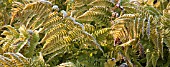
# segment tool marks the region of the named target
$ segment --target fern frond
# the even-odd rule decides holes
[[[109,36],[109,35],[111,31],[111,29],[109,28],[102,28],[104,29],[100,29],[93,32],[92,34],[96,39],[99,43],[100,44],[103,46],[107,45],[108,43],[112,43],[113,42],[112,38],[109,42],[108,36],[109,37],[111,38],[113,36]]]
[[[123,42],[128,42],[132,40],[133,39],[135,39],[134,43],[136,44],[135,41],[140,40],[138,41],[142,41],[146,39],[150,43],[145,43],[148,44],[152,47],[143,47],[148,49],[147,50],[139,50],[141,51],[145,51],[147,52],[148,50],[151,51],[155,51],[158,53],[150,53],[150,52],[146,53],[147,56],[146,60],[147,59],[146,63],[147,67],[151,62],[153,66],[156,66],[157,60],[158,62],[159,57],[162,57],[162,59],[164,55],[163,52],[164,52],[163,45],[163,41],[164,35],[163,35],[160,33],[159,32],[163,31],[165,28],[164,29],[162,28],[164,25],[162,26],[162,22],[163,24],[165,20],[165,24],[168,20],[163,15],[162,17],[163,13],[162,12],[152,6],[142,6],[138,4],[139,5],[131,4],[124,4],[125,13],[125,14],[115,19],[113,24],[114,24],[112,28],[113,30],[113,34],[114,38],[118,38],[122,39],[118,41]],[[132,48],[130,49],[135,49],[136,45],[132,45]],[[163,17],[165,18],[163,19],[162,19]],[[132,14],[127,14],[130,13]],[[114,40],[117,41],[119,40]],[[125,44],[127,43],[122,43]],[[166,15],[168,15],[167,13]],[[127,56],[128,58],[128,55]]]
[[[73,31],[68,31],[68,33],[71,37],[72,38],[78,38],[76,37],[81,36],[82,32],[82,30],[77,28],[74,28]]]
[[[46,34],[46,36],[42,39],[41,43],[42,42],[48,39],[52,40],[53,40],[54,37],[59,36],[63,36],[67,34],[67,31],[62,29],[60,30],[57,31],[59,32],[52,32],[55,34],[51,35],[53,34]],[[51,38],[52,38],[53,39],[51,39]]]
[[[76,67],[76,65],[74,63],[70,62],[65,62],[67,63],[62,63],[56,67]]]
[[[10,29],[7,31],[8,30],[3,30],[5,31],[1,34],[6,36],[6,37],[2,39],[5,39],[1,41],[2,45],[3,45],[2,48],[3,52],[11,52],[16,53],[20,52],[23,53],[24,56],[29,57],[34,55],[34,50],[36,46],[37,45],[39,40],[39,36],[37,31],[27,30],[25,26],[23,25],[22,24],[18,30],[17,31],[15,27],[9,26],[4,26],[8,28],[6,29]],[[17,34],[17,38],[16,35],[13,35],[14,33]],[[29,51],[28,53],[30,54],[28,55],[27,56],[27,52],[28,51]],[[25,51],[26,49],[27,51]]]
[[[89,9],[84,9],[86,10],[75,10],[74,14],[73,12],[73,17],[77,18],[77,17],[81,15]]]
[[[9,25],[4,27],[8,28],[15,37],[19,37],[19,33],[11,26]]]
[[[127,46],[130,46],[130,43],[134,41],[135,41],[135,39],[131,39],[133,40],[130,40],[127,42],[120,45],[118,46],[125,46],[123,47]]]
[[[6,30],[4,30],[2,34],[1,32],[1,35],[4,35],[8,37],[8,36],[12,35],[12,33]]]
[[[21,9],[17,11],[15,13],[17,12],[17,14],[14,14],[14,16],[17,16],[19,23],[24,23],[22,24],[26,25],[27,28],[32,29],[36,29],[42,26],[43,25],[43,21],[44,22],[48,19],[45,19],[49,16],[48,15],[52,9],[50,9],[51,5],[50,3],[46,2],[40,2],[42,1],[38,2],[30,3],[24,5],[23,9]],[[46,9],[47,8],[49,9]]]
[[[170,18],[170,14],[169,11],[170,9],[166,9],[164,10],[163,11],[163,16],[161,17],[161,21],[163,21],[162,24],[163,24],[167,27],[169,27],[170,25],[168,22],[170,22],[170,20],[167,18]]]
[[[54,25],[54,28],[51,28],[47,31],[50,33],[47,33],[43,39],[44,42],[45,40],[45,43],[41,52],[44,54],[42,55],[52,54],[50,53],[55,53],[55,52],[60,50],[72,44],[71,42],[74,40],[75,41],[77,39],[79,39],[79,37],[84,37],[84,35],[90,37],[88,38],[92,39],[96,46],[97,45],[99,47],[100,47],[99,45],[93,36],[85,31],[84,25],[83,25],[75,20],[74,18],[70,16],[71,17],[66,17],[59,22],[60,24],[52,24]],[[61,21],[63,23],[65,24],[61,24],[64,26],[60,27]],[[55,27],[55,26],[59,25],[58,27]],[[102,50],[101,47],[100,49]],[[57,31],[54,31],[55,30]],[[63,30],[65,31],[62,31]]]
[[[52,35],[54,35],[56,32],[53,31],[58,31],[64,27],[66,26],[62,23],[59,24],[57,24],[56,27],[53,28],[49,30],[42,40],[41,42],[43,42],[44,41]],[[64,30],[62,31],[67,31],[65,30]]]
[[[18,52],[25,46],[28,41],[27,39],[24,41],[17,41],[19,42],[12,44],[15,45],[17,45],[17,47],[13,49],[15,51],[13,52]],[[14,47],[15,46],[13,46],[13,47]]]
[[[4,42],[2,48],[3,52],[9,52],[13,50],[10,49],[11,43],[12,45],[12,40],[10,41]]]
[[[12,14],[11,22],[10,20],[10,25],[13,23],[15,18],[17,17],[18,11],[22,10],[24,7],[25,6],[21,3],[19,2],[15,2],[12,4],[13,8],[11,9],[12,11],[11,15]]]
[[[79,0],[75,0],[74,3],[74,8],[79,8],[88,4],[92,1],[90,0],[84,0],[86,1]]]
[[[63,44],[61,45],[55,44],[52,45],[45,48],[45,46],[42,51],[40,52],[42,52],[44,56],[55,52],[62,49],[63,48],[67,47],[68,46],[70,45],[68,44]],[[56,49],[56,47],[57,47],[57,48]]]
[[[91,11],[88,11],[86,12],[82,15],[78,17],[77,16],[77,20],[90,21],[94,21],[103,22],[107,22],[108,21],[108,17],[100,13]]]
[[[46,63],[50,62],[52,60],[55,58],[55,56],[59,55],[60,54],[66,53],[67,51],[65,51],[67,49],[63,48],[57,51],[53,52],[53,54],[50,56],[50,58],[48,58],[48,60],[46,61]],[[64,50],[64,51],[63,51]]]
[[[103,6],[95,6],[91,8],[90,7],[89,11],[99,12],[104,14],[108,16],[111,16],[112,14],[108,8]]]
[[[4,55],[0,55],[1,59],[1,61],[0,61],[3,66],[26,66],[30,63],[29,62],[28,58],[24,57],[22,54],[18,53],[4,53]]]
[[[95,27],[92,25],[88,24],[84,24],[85,30],[86,31],[90,33],[94,32],[95,31]]]
[[[112,29],[108,28],[104,28],[99,30],[98,30],[93,33],[93,36],[98,37],[105,33],[106,33]]]
[[[29,58],[33,57],[34,53],[35,54],[37,53],[35,51],[40,39],[39,34],[39,32],[38,31],[34,31],[34,33],[33,31],[29,39],[28,40],[27,44],[30,46],[25,50],[28,50],[28,53],[24,53],[24,56]]]
[[[60,22],[61,22],[62,18],[57,16],[58,17],[55,17],[44,23],[44,25],[43,30],[47,29],[51,27],[53,27],[53,25],[55,25]]]
[[[107,0],[96,0],[87,5],[98,6],[102,6],[109,7],[113,7],[115,5],[113,3]]]
[[[58,14],[58,12],[57,12],[53,11],[55,12],[50,13],[48,17],[48,18],[52,19],[52,18],[57,16]]]
[[[143,7],[139,5],[128,3],[124,4],[123,6],[127,13],[139,13],[147,15],[152,15],[157,16],[161,15],[161,13],[158,9],[157,11],[153,6],[145,6]],[[130,10],[130,11],[129,12],[129,10]]]

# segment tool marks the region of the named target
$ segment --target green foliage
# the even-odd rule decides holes
[[[50,1],[42,0],[2,0],[0,6],[0,56],[0,66],[11,67],[9,66],[25,67],[29,67],[33,66],[38,67],[46,67],[50,66],[63,67],[110,67],[115,67],[119,66],[126,65],[130,67],[144,67],[142,66],[151,67],[169,67],[170,54],[169,50],[170,50],[170,25],[169,23],[170,13],[169,11],[170,5],[169,1],[165,0],[154,1],[154,0],[139,1],[119,0],[48,0]]]

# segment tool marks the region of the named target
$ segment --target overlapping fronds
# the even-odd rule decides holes
[[[107,17],[112,15],[111,11],[110,10],[111,6],[112,8],[114,4],[111,2],[107,0],[97,0],[93,1],[90,3],[87,1],[89,0],[83,2],[85,8],[82,10],[83,7],[79,7],[81,8],[81,11],[77,11],[77,9],[72,9],[75,10],[74,13],[74,14],[77,18],[77,20],[81,20],[94,21],[98,19],[101,19],[100,21],[107,22],[104,20],[108,19],[107,20],[109,19]],[[78,7],[76,5],[73,6]],[[91,18],[86,18],[89,17]],[[106,16],[103,16],[104,15]],[[99,17],[100,15],[100,18]]]
[[[1,35],[7,36],[4,38],[3,37],[1,41],[2,47],[3,52],[13,52],[15,53],[20,52],[25,54],[23,55],[27,55],[25,56],[29,57],[33,56],[34,52],[34,50],[36,46],[38,43],[39,38],[38,33],[37,31],[28,30],[24,27],[26,26],[22,26],[18,29],[20,30],[16,30],[13,26],[12,28],[9,24],[8,26],[3,26],[5,27],[9,30],[5,30]],[[21,50],[24,50],[27,49],[29,50],[25,52],[24,51],[22,52]]]
[[[119,17],[114,20],[112,28],[113,30],[113,35],[115,39],[115,44],[123,45],[123,44],[116,42],[118,41],[122,42],[126,42],[130,40],[135,39],[135,40],[134,44],[135,44],[136,41],[137,45],[138,43],[144,40],[146,40],[142,38],[146,38],[147,41],[148,39],[148,44],[152,47],[144,47],[145,49],[145,50],[143,49],[141,50],[146,51],[146,57],[147,61],[146,66],[151,66],[148,64],[152,63],[153,66],[156,67],[158,59],[162,58],[162,59],[164,58],[163,51],[163,40],[164,36],[162,35],[164,29],[162,29],[163,25],[162,24],[163,21],[160,20],[163,15],[161,11],[158,10],[152,6],[142,6],[138,4],[124,4],[124,13],[123,15]],[[128,63],[131,63],[130,57],[128,53],[126,53],[124,54],[127,59]],[[134,47],[130,49],[137,49],[135,47],[142,48],[136,45],[133,45],[131,46]],[[145,46],[146,43],[141,42],[144,44],[143,46]],[[131,48],[129,48],[127,47],[123,49],[129,49]],[[150,52],[151,50],[152,52],[152,53]],[[160,33],[161,31],[162,33]],[[140,49],[139,51],[141,51]],[[139,63],[138,61],[137,63]],[[130,65],[132,64],[128,64]],[[140,67],[140,64],[139,65]]]
[[[11,19],[9,18],[11,18],[10,14],[11,15],[10,13],[11,9],[12,1],[1,0],[0,3],[0,30],[1,30],[3,25],[9,24]]]
[[[18,53],[5,53],[2,55],[0,55],[0,65],[3,67],[12,67],[19,66],[17,67],[29,66],[30,62],[28,58],[24,57],[22,54]]]
[[[26,57],[30,57],[30,58],[34,57],[32,56],[37,54],[38,53],[33,51],[36,49],[37,45],[40,46],[39,44],[44,44],[41,51],[43,56],[50,54],[52,56],[46,61],[48,62],[58,54],[63,51],[66,51],[69,46],[74,44],[75,41],[81,41],[82,45],[83,44],[90,41],[89,45],[90,44],[95,44],[101,50],[102,50],[100,46],[92,35],[85,31],[88,29],[85,29],[84,25],[78,22],[72,17],[66,14],[67,13],[63,11],[62,10],[60,15],[57,11],[58,11],[55,4],[53,8],[52,5],[49,1],[35,1],[37,2],[30,3],[28,2],[23,4],[19,2],[14,2],[12,6],[13,6],[12,11],[12,15],[10,25],[2,27],[5,29],[1,35],[6,37],[2,37],[1,40],[2,47],[1,49],[3,50],[2,53],[8,52],[12,52],[16,53],[20,52],[21,53]],[[45,36],[40,38],[43,38],[40,43],[39,42],[40,37],[38,35],[42,33],[45,33]],[[59,16],[62,14],[63,12],[63,16]],[[84,41],[83,38],[86,38]]]
[[[55,27],[48,29],[50,30],[46,30],[48,31],[45,35],[45,36],[41,42],[45,41],[45,44],[44,44],[42,52],[44,55],[49,54],[56,51],[61,49],[67,46],[68,46],[72,39],[69,35],[69,33],[70,35],[72,31],[68,32],[68,31],[72,29],[74,27],[69,27],[73,24],[68,25],[68,23],[67,22],[71,22],[69,21],[67,21],[66,22],[64,25],[64,23],[61,22],[65,22],[61,20],[60,21],[60,22],[54,21],[52,25],[50,25]],[[47,28],[45,25],[44,28]],[[50,24],[49,22],[48,24]],[[75,29],[74,31],[76,31]],[[78,33],[77,35],[79,35]]]
[[[162,15],[161,20],[162,22],[161,23],[166,27],[161,27],[164,28],[163,33],[164,31],[163,38],[163,42],[165,43],[169,50],[170,50],[170,33],[169,35],[170,31],[169,32],[170,28],[169,26],[170,26],[168,23],[169,21],[170,23],[170,20],[167,18],[170,18],[170,11],[169,13],[170,9],[169,10],[170,6],[170,3],[169,3],[166,8],[166,9],[163,10],[163,17]],[[169,61],[166,61],[168,62],[163,66],[169,66],[169,62],[168,64]],[[168,55],[168,60],[170,59],[170,55]]]
[[[25,57],[20,53],[16,53],[6,52],[8,53],[4,53],[3,55],[0,55],[0,65],[3,67],[16,67],[14,66],[21,67],[25,67],[40,66],[46,67],[49,65],[45,64],[42,54],[41,56],[41,52],[39,56],[34,57],[34,59],[29,58]]]
[[[68,18],[63,19],[61,18],[62,20],[54,22],[51,26],[55,26],[51,28],[50,28],[45,35],[46,36],[42,39],[41,43],[42,42],[46,41],[45,42],[42,52],[44,56],[45,55],[50,54],[58,50],[62,50],[61,49],[66,47],[67,46],[71,45],[71,42],[75,41],[80,38],[87,37],[87,36],[89,37],[90,35],[90,39],[94,40],[93,39],[95,38],[91,38],[91,35],[89,33],[85,32],[84,26],[81,26],[83,25],[79,23],[72,19],[68,17]],[[48,27],[43,27],[46,28]]]
[[[96,1],[94,1],[94,2],[99,2],[99,5],[93,5],[93,7],[90,8],[85,10],[87,10],[85,13],[77,17],[79,19],[83,18],[83,17],[93,17],[94,16],[94,18],[98,16],[101,16],[101,18],[105,18],[106,20],[107,16],[111,16],[112,14],[109,8],[108,8],[108,6],[107,6],[108,4],[107,5],[105,4],[105,5],[101,5],[100,3],[103,3],[103,2],[108,2],[108,1],[105,1],[103,0],[103,2],[100,2],[100,0],[96,0]],[[88,18],[89,20],[91,19],[92,20],[93,18]],[[109,7],[113,7],[113,6],[109,5]],[[87,18],[84,18],[84,20],[87,19]],[[106,15],[106,16],[102,16],[102,15]],[[109,2],[110,3],[113,4],[113,3]],[[93,3],[93,2],[92,3]],[[95,16],[96,15],[96,16]],[[94,19],[95,20],[95,19]],[[88,21],[88,20],[87,20]]]
[[[132,19],[140,20],[135,17],[139,17],[139,14],[126,14],[122,16],[114,20],[116,21],[112,24],[114,24],[112,27],[112,28],[114,31],[113,30],[114,38],[122,38],[126,40],[136,38],[140,36],[141,30],[137,30],[137,25],[139,25],[139,26],[143,24],[144,23],[142,23],[138,21],[137,22],[134,20]],[[129,36],[131,37],[128,37]]]
[[[95,24],[94,26],[98,28],[109,26],[110,26],[110,21],[112,20],[113,16],[112,17],[113,13],[113,10],[112,10],[115,6],[114,7],[115,3],[114,2],[107,0],[95,0],[91,2],[87,4],[86,4],[88,8],[84,9],[84,11],[78,11],[74,9],[72,9],[73,11],[73,17],[77,18],[75,19],[79,21],[87,22],[93,25],[94,24]],[[79,13],[78,12],[82,12],[80,13]],[[79,14],[77,15],[77,13]]]
[[[42,31],[45,31],[43,30],[48,29],[54,27],[55,29],[55,25],[59,24],[62,20],[62,17],[57,16],[55,17],[54,17],[43,24],[43,28]],[[59,26],[59,27],[63,27],[61,26]],[[54,31],[55,31],[55,30],[54,29]],[[57,27],[58,27],[58,26],[57,26]]]
[[[48,18],[47,18],[52,9],[51,6],[53,5],[48,1],[40,1],[36,2],[28,4],[23,4],[16,2],[15,2],[13,6],[16,7],[12,9],[15,11],[12,12],[13,16],[10,24],[11,24],[16,20],[18,23],[23,24],[27,27],[26,28],[35,30],[36,29],[42,26],[44,22],[48,20]],[[17,19],[14,19],[15,18]]]
[[[85,1],[79,0],[75,0],[72,5],[71,8],[73,13],[73,17],[77,17],[81,15],[85,12],[90,8],[93,6],[87,5],[91,2],[93,1],[89,0],[83,0]]]
[[[63,66],[94,67],[115,67],[117,66],[140,67],[144,66],[149,67],[168,67],[170,60],[170,33],[170,26],[169,22],[170,14],[170,5],[169,0],[147,0],[143,1],[139,0],[122,0],[47,0],[2,0],[0,3],[0,66],[9,67],[17,66],[22,67],[40,67],[55,66],[59,67]],[[97,49],[90,46],[92,46],[99,48]]]

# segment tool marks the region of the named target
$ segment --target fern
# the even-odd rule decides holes
[[[30,0],[26,1],[14,0],[0,1],[0,37],[0,66],[24,66],[29,67],[33,66],[37,67],[58,66],[56,67],[65,66],[73,66],[102,67],[104,66],[109,67],[122,66],[139,67],[145,66],[148,67],[152,66],[154,67],[158,66],[167,67],[169,66],[169,59],[170,55],[168,50],[170,49],[169,26],[169,21],[170,16],[169,11],[169,1],[154,1],[148,0],[144,2],[140,1],[118,0],[55,0]]]
[[[146,34],[149,41],[149,43],[148,44],[152,47],[145,47],[147,50],[152,51],[154,52],[152,53],[146,53],[147,58],[147,67],[150,63],[150,57],[151,59],[152,65],[155,67],[159,58],[159,57],[163,58],[163,45],[162,40],[163,36],[161,36],[161,33],[158,33],[162,30],[160,29],[161,23],[159,23],[164,21],[159,21],[160,17],[159,19],[158,17],[162,16],[162,13],[154,8],[155,7],[150,6],[146,6],[142,7],[138,5],[139,6],[132,4],[128,4],[128,7],[126,4],[125,9],[125,13],[134,13],[132,14],[125,14],[114,20],[115,21],[113,26],[112,27],[114,33],[113,34],[114,38],[120,38],[122,42],[131,40],[132,39],[139,39],[136,41],[142,41]],[[130,61],[129,56],[125,54],[125,58],[126,56],[129,64]],[[132,45],[132,47],[136,47],[136,45]],[[134,49],[136,48],[131,48]],[[128,49],[127,47],[126,49]],[[130,10],[132,11],[129,11]],[[152,48],[154,49],[151,49]]]
[[[69,42],[70,44],[72,40],[73,40],[78,36],[87,35],[91,37],[92,37],[93,41],[94,39],[91,35],[86,32],[85,33],[84,27],[85,26],[83,26],[79,23],[74,20],[74,19],[70,17],[70,21],[68,17],[68,20],[67,18],[62,21],[60,21],[65,23],[64,27],[61,27],[61,29],[58,29],[59,26],[52,29],[49,29],[48,33],[46,35],[43,40],[44,41],[46,40],[45,44],[42,51],[44,55],[49,54],[56,51],[61,49],[69,45]],[[81,27],[77,27],[73,28],[72,25],[77,25]],[[54,47],[58,47],[56,46],[61,46],[61,48],[57,49]],[[54,33],[54,29],[55,29],[59,32],[58,33],[56,32]],[[53,25],[55,26],[54,23]],[[80,30],[82,29],[83,31]],[[49,34],[52,33],[53,33],[53,34]],[[96,43],[95,40],[94,42]],[[53,44],[55,45],[50,45]],[[56,25],[58,25],[57,23]],[[62,31],[59,31],[60,30]],[[55,48],[52,48],[53,47]]]
[[[14,15],[19,15],[18,19],[20,19],[18,21],[25,25],[26,25],[27,28],[32,29],[36,29],[40,27],[42,24],[43,26],[43,22],[44,22],[48,19],[44,19],[48,16],[48,13],[53,9],[45,9],[51,6],[52,4],[48,2],[46,2],[40,1],[42,2],[37,2],[28,4],[24,6],[22,10],[18,11],[15,11],[16,14]],[[18,4],[17,2],[16,4]],[[12,22],[11,23],[12,25]]]
[[[18,53],[4,53],[4,55],[0,55],[1,59],[1,61],[0,65],[3,66],[26,66],[30,63],[28,58],[24,57],[22,54]]]
[[[43,61],[39,61],[38,56],[37,59],[33,60],[33,58],[37,58],[32,56],[35,56],[37,53],[33,50],[35,50],[38,44],[39,39],[40,39],[39,35],[39,31],[35,29],[37,29],[40,28],[46,20],[44,19],[48,17],[48,15],[52,9],[50,9],[46,10],[47,7],[51,7],[52,4],[50,2],[46,1],[39,1],[37,2],[31,3],[27,2],[23,2],[25,3],[23,4],[19,2],[14,2],[13,5],[12,11],[13,10],[12,14],[12,16],[11,20],[10,25],[5,25],[0,29],[5,29],[1,35],[6,37],[1,37],[1,45],[2,47],[0,48],[2,51],[1,55],[2,59],[1,64],[3,66],[35,66],[45,66],[45,62]],[[41,60],[44,60],[42,57]],[[31,59],[31,63],[30,60],[27,59]],[[8,60],[8,62],[5,61]],[[44,11],[45,10],[47,11]],[[5,56],[2,56],[3,55]],[[17,63],[14,63],[15,62]]]
[[[105,16],[99,13],[91,11],[89,11],[78,17],[79,20],[82,20],[91,21],[96,20],[96,22],[100,22],[98,21],[103,22],[107,22],[108,17]],[[87,20],[87,19],[88,19],[89,20]],[[98,19],[100,20],[97,20]]]
[[[110,10],[106,8],[108,7],[103,6],[105,7],[101,6],[95,6],[91,8],[90,7],[89,11],[99,12],[105,14],[103,15],[111,16],[113,14],[109,11]]]
[[[88,5],[96,6],[100,6],[113,7],[114,5],[114,3],[108,0],[96,0],[92,2]]]

